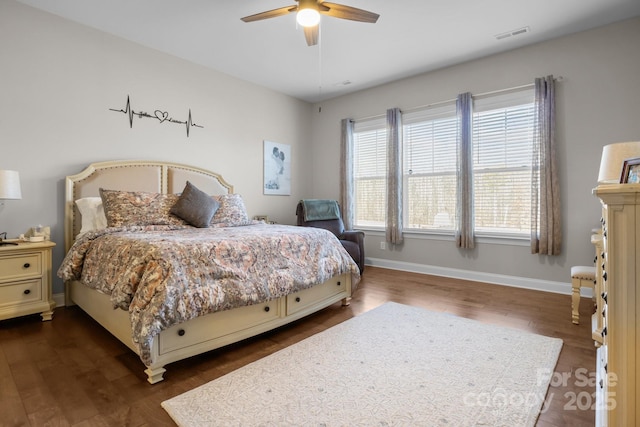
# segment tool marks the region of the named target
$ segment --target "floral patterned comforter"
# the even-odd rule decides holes
[[[323,229],[277,225],[255,224],[240,227],[196,228],[185,226],[129,226],[89,232],[78,238],[66,256],[57,273],[64,280],[78,280],[90,287],[109,295],[114,307],[129,310],[133,341],[137,345],[141,359],[148,366],[151,362],[150,350],[153,337],[171,326],[208,313],[264,302],[322,283],[334,276],[351,272],[353,291],[360,279],[358,267],[333,234]]]

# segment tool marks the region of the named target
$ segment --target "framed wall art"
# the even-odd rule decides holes
[[[265,195],[290,195],[291,191],[291,154],[290,146],[286,144],[281,144],[265,140],[264,143],[264,176],[263,191]]]

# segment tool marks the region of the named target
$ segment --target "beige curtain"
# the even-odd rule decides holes
[[[560,201],[555,134],[555,88],[553,76],[549,75],[543,78],[535,78],[535,116],[534,141],[532,165],[531,239],[531,252],[549,255],[559,255],[561,251],[562,236],[561,225]]]
[[[399,108],[387,109],[387,202],[386,229],[386,241],[395,244],[399,244],[403,242],[402,208],[402,160],[401,141],[402,129],[401,112]]]
[[[341,212],[345,228],[352,231],[354,222],[354,183],[353,160],[353,119],[343,119],[341,122],[341,148],[340,171],[340,180],[341,184],[340,193],[340,198]]]
[[[455,232],[456,246],[460,248],[471,249],[475,247],[474,236],[474,214],[473,191],[473,169],[472,146],[472,134],[473,102],[471,93],[467,93],[469,92],[458,95],[456,104],[457,114],[459,122],[457,144],[458,144],[457,187],[456,220],[456,228]]]

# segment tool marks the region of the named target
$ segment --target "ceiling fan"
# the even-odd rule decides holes
[[[259,13],[241,18],[246,23],[271,18],[297,12],[296,19],[299,25],[303,27],[306,41],[309,46],[317,45],[318,41],[320,14],[338,18],[369,23],[375,23],[380,15],[368,11],[349,6],[317,0],[296,0],[298,4]]]

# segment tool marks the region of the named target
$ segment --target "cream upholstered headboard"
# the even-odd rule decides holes
[[[124,160],[93,163],[78,174],[66,177],[65,204],[65,251],[68,251],[81,228],[80,214],[74,202],[78,199],[85,197],[99,196],[99,189],[130,191],[139,191],[163,193],[179,193],[183,190],[187,180],[203,191],[211,195],[216,195],[233,193],[233,187],[224,180],[219,174],[204,169],[176,163],[153,161]]]

